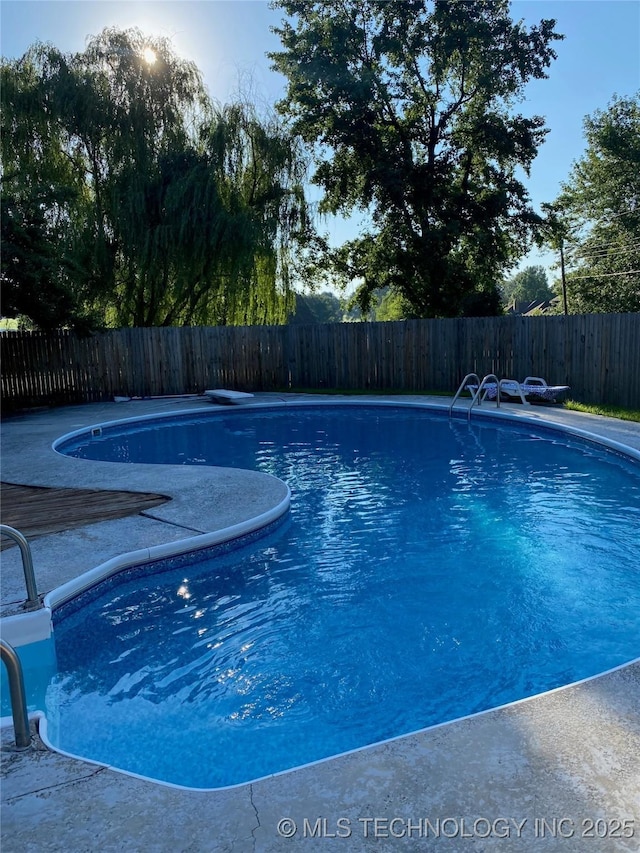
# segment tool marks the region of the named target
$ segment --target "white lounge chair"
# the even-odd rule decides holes
[[[549,386],[545,380],[539,377],[527,376],[521,384],[522,389],[525,396],[531,402],[561,402],[566,398],[571,386]]]
[[[523,395],[527,402],[563,402],[571,386],[549,386],[545,380],[539,377],[527,376],[521,384],[513,380],[502,380],[500,384],[501,388],[501,399],[521,402]],[[493,383],[484,384],[482,399],[495,400],[497,393],[497,385]],[[467,387],[473,395],[478,391],[478,385],[468,385]]]

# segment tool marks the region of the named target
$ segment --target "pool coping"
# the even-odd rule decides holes
[[[276,787],[279,791],[282,787],[296,790],[302,782],[313,787],[312,775],[316,774],[320,778],[326,777],[327,773],[335,774],[336,770],[332,770],[326,766],[336,761],[334,767],[357,764],[360,773],[367,777],[371,770],[370,763],[376,764],[377,758],[373,759],[373,752],[378,756],[391,752],[403,754],[400,767],[415,766],[415,758],[411,758],[412,745],[416,747],[416,754],[424,755],[417,745],[426,741],[437,741],[443,737],[442,732],[436,732],[431,728],[398,739],[368,747],[346,755],[324,760],[321,768],[318,763],[261,780],[227,789],[219,789],[211,791],[193,791],[183,788],[174,796],[199,798],[205,793],[210,797],[218,797],[224,801],[235,792],[240,796],[244,792],[245,806],[247,792],[250,792],[250,801],[256,790]],[[608,444],[616,449],[623,445],[632,448],[634,457],[640,459],[640,425],[617,421],[605,423],[594,416],[584,416],[555,409],[544,410],[537,408],[525,411],[521,408],[510,405],[504,407],[504,411],[496,412],[495,406],[485,406],[482,411],[474,411],[473,417],[499,416],[517,420],[528,420],[539,425],[552,425],[570,426],[573,434]],[[461,733],[466,732],[469,726],[482,728],[486,725],[484,719],[488,714],[497,723],[506,716],[511,719],[520,715],[529,718],[532,706],[542,710],[537,712],[544,716],[544,707],[548,708],[558,701],[558,693],[563,694],[559,703],[571,705],[570,695],[584,695],[599,690],[598,684],[622,683],[636,690],[640,677],[640,666],[637,662],[630,663],[615,671],[589,679],[587,683],[560,688],[551,695],[545,694],[520,701],[514,705],[482,712],[483,722],[471,720],[457,720],[447,724],[446,740],[457,739],[449,732],[457,727]],[[297,395],[285,398],[281,395],[264,395],[255,402],[242,404],[243,406],[272,406],[278,402],[282,405],[347,404],[369,405],[381,403],[385,405],[409,405],[424,404],[430,402],[440,409],[448,409],[449,401],[443,398],[437,399],[406,397],[381,398],[376,396],[352,398],[346,397],[338,399],[331,397],[321,399],[315,396],[311,397]],[[10,433],[27,422],[44,426],[45,421],[50,421],[49,428],[35,429],[32,438],[38,446],[33,448],[34,452],[29,454],[24,447],[26,459],[32,459],[42,453],[42,443],[53,430],[59,435],[62,431],[59,426],[54,427],[53,422],[59,425],[61,421],[78,417],[80,407],[73,407],[74,411],[62,410],[19,418],[7,422]],[[125,775],[111,770],[101,770],[102,778],[108,779],[107,788],[114,786],[120,790],[126,790],[128,784],[134,788],[140,785],[151,786],[155,789],[160,787],[155,783],[129,777],[131,782],[127,783],[121,779],[113,780],[113,774],[121,777]],[[114,404],[99,404],[95,406],[81,407],[83,421],[88,426],[99,421],[100,412],[114,412]],[[47,472],[43,471],[35,478],[40,481],[33,485],[59,485],[60,469],[59,465],[53,465]],[[264,849],[281,849],[280,845],[289,844],[291,840],[283,838],[274,824],[270,829],[268,843]],[[36,781],[34,789],[17,798],[26,806],[27,799],[38,798]],[[256,839],[255,814],[253,809],[253,820],[251,832],[247,835],[245,826],[245,838],[250,838],[253,844]],[[485,772],[484,783],[478,787],[478,796],[486,799],[486,784],[490,781]],[[402,792],[392,785],[386,789],[389,796],[401,799]],[[67,762],[86,766],[85,762],[78,762],[74,759],[58,756],[53,763]],[[153,404],[154,411],[167,411],[168,401]],[[637,719],[632,722],[630,731],[633,738],[637,737]],[[19,764],[28,766],[31,762],[28,756],[21,756]],[[618,701],[622,704],[633,697],[618,694]],[[619,804],[616,799],[620,791],[613,790],[611,794],[611,802]],[[365,848],[371,841],[363,836],[360,840]],[[601,746],[606,751],[611,751],[611,744],[607,743]],[[10,468],[14,472],[19,469],[14,460]],[[635,808],[639,805],[629,800],[629,808]],[[150,407],[134,403],[138,410]],[[622,838],[620,849],[632,849],[624,846],[625,842]],[[124,410],[120,404],[116,404],[118,413]],[[465,844],[460,836],[456,843]],[[399,773],[394,761],[394,774]],[[202,409],[202,404],[194,403],[193,410],[199,405]],[[63,485],[75,485],[66,480]],[[446,768],[440,767],[438,772],[443,773]],[[526,711],[521,707],[522,703],[526,703]],[[452,849],[466,849],[463,845]],[[66,412],[68,417],[60,416],[62,412]],[[65,472],[65,477],[74,478]],[[111,526],[119,522],[109,522]],[[6,740],[6,730],[2,736]],[[613,693],[620,694],[617,688]],[[13,832],[17,831],[12,823]],[[48,477],[51,482],[44,482]],[[3,784],[3,801],[5,796]],[[297,795],[296,802],[301,799]],[[239,845],[238,849],[246,849]],[[260,825],[265,826],[261,820]]]

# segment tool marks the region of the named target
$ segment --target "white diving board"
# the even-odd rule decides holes
[[[227,404],[237,404],[255,396],[252,393],[236,391],[224,389],[215,389],[213,390],[205,390],[204,395],[210,398],[212,402]]]

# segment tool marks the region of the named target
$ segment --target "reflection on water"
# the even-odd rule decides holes
[[[51,740],[64,749],[146,775],[196,787],[211,787],[240,782],[513,700],[599,672],[637,656],[640,644],[637,536],[640,525],[640,480],[633,464],[585,444],[525,428],[457,423],[416,410],[359,408],[348,411],[317,409],[223,414],[172,431],[151,428],[89,442],[91,452],[115,446],[114,455],[142,461],[176,461],[176,456],[263,470],[285,479],[292,489],[291,521],[246,548],[148,576],[130,573],[119,582],[109,582],[90,607],[61,609],[55,630],[59,673],[49,686],[47,700]]]

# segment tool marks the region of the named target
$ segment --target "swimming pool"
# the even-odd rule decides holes
[[[111,427],[85,442],[92,453],[111,442],[120,457],[142,462],[137,452],[162,447],[167,434],[175,462],[253,466],[286,479],[292,490],[291,519],[243,548],[174,559],[155,566],[153,574],[130,571],[57,610],[55,632],[58,669],[46,692],[49,737],[58,748],[144,775],[194,787],[217,787],[241,782],[508,702],[592,675],[638,655],[639,565],[634,549],[640,517],[638,468],[622,457],[555,432],[490,423],[468,425],[415,409],[361,408],[212,413],[178,429],[165,422],[137,424],[126,441]]]

